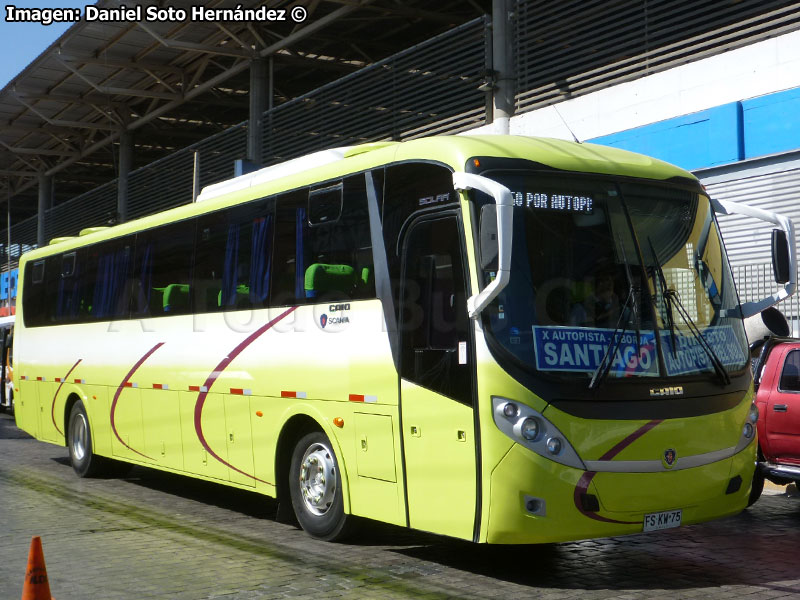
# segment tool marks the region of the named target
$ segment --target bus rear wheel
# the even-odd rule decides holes
[[[106,465],[105,459],[93,453],[92,440],[88,417],[83,403],[79,400],[72,407],[68,423],[67,442],[71,464],[76,474],[80,477],[91,477],[99,475],[104,472]]]
[[[326,541],[336,541],[344,538],[349,531],[349,520],[344,511],[339,465],[331,444],[326,435],[321,432],[313,432],[303,436],[297,443],[293,452],[289,474],[289,489],[294,513],[301,527],[314,538]]]

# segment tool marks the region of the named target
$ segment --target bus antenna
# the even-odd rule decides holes
[[[552,107],[567,129],[572,136],[575,142],[580,144],[584,142],[579,140],[567,122],[561,114],[554,103]]]

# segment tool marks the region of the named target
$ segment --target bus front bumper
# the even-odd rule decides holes
[[[736,514],[746,507],[755,466],[755,444],[750,444],[747,448],[731,457],[700,467],[653,473],[597,473],[566,467],[537,455],[518,445],[514,446],[492,472],[488,521],[485,540],[490,543],[511,544],[544,543],[641,533],[646,515],[680,510],[680,526],[688,525]]]

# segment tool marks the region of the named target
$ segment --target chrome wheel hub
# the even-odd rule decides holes
[[[301,463],[299,480],[303,501],[307,509],[313,514],[320,516],[326,514],[334,501],[337,484],[337,478],[335,464],[332,451],[322,444],[314,443],[306,450]]]
[[[77,461],[81,461],[85,457],[87,448],[88,426],[85,416],[81,414],[76,417],[72,423],[71,440],[71,448],[73,456]]]

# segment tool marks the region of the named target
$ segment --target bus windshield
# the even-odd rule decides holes
[[[532,171],[510,170],[483,173],[510,188],[514,199],[514,225],[510,282],[486,311],[489,334],[526,369],[558,377],[585,376],[596,380],[598,373],[613,378],[633,377],[726,376],[728,371],[741,371],[747,364],[747,345],[733,280],[708,197],[684,186],[571,174],[546,174]],[[494,218],[492,205],[486,202],[481,209],[481,219]],[[487,284],[495,275],[491,265],[483,271]]]

